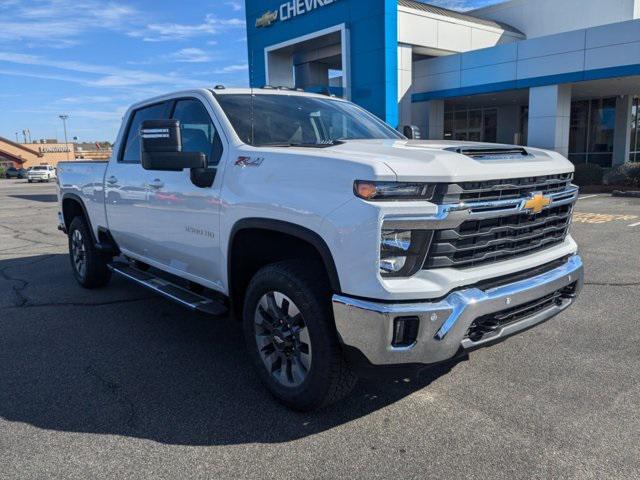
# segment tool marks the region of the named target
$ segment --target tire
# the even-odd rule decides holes
[[[350,393],[357,380],[343,357],[332,314],[330,299],[331,292],[323,268],[300,261],[286,261],[267,266],[258,271],[250,282],[245,297],[243,312],[243,330],[249,355],[263,383],[278,400],[290,408],[301,411],[315,410],[336,402]],[[296,324],[296,332],[286,326]],[[276,317],[283,321],[273,321]],[[284,315],[285,310],[291,315]]]
[[[76,279],[81,286],[88,289],[103,287],[111,280],[111,272],[107,266],[110,259],[99,253],[95,248],[90,229],[82,216],[76,216],[70,224],[68,237],[69,241],[69,256],[72,270]]]
[[[32,180],[28,180],[28,183],[32,183]]]

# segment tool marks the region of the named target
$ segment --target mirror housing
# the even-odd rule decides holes
[[[181,171],[185,169],[207,169],[207,159],[205,154],[201,152],[183,152],[179,120],[169,119],[162,120],[145,120],[141,124],[139,133],[140,137],[141,159],[142,167],[147,170],[168,171]]]

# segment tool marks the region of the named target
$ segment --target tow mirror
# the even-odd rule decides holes
[[[140,137],[141,159],[142,167],[147,170],[170,171],[181,171],[185,169],[207,169],[207,159],[205,154],[201,152],[183,152],[179,120],[169,119],[162,120],[145,120],[141,124],[139,133]]]

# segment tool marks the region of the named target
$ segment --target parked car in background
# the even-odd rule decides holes
[[[22,179],[26,178],[27,174],[27,170],[26,170],[22,168],[18,169],[14,167],[8,167],[5,173],[5,177],[8,179],[14,178],[18,179]]]
[[[55,167],[48,165],[39,165],[37,166],[31,167],[27,173],[27,178],[29,183],[36,182],[48,182],[51,180],[56,178],[56,172]]]

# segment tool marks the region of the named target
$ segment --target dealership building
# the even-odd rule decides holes
[[[512,143],[553,149],[567,155],[575,163],[596,163],[606,168],[630,161],[640,161],[640,0],[512,0],[464,13],[452,11],[413,0],[246,0],[250,81],[253,87],[269,85],[332,93],[360,104],[393,126],[418,125],[423,138]]]

